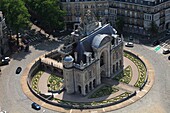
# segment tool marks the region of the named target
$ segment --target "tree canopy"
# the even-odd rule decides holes
[[[153,20],[150,25],[149,32],[150,32],[152,36],[156,36],[158,32],[158,26],[157,25]]]
[[[124,19],[122,17],[118,17],[116,21],[116,27],[118,31],[119,34],[123,32],[124,23]]]
[[[23,30],[21,29],[28,27],[30,22],[29,23],[30,18],[30,14],[28,12],[27,8],[25,7],[25,3],[21,0],[4,0],[0,1],[2,2],[2,10],[4,14],[6,21],[7,24],[9,28],[13,30],[17,35],[17,45],[19,45],[19,39],[18,34],[19,30]]]
[[[25,7],[25,3],[21,0],[2,0],[2,10],[4,14],[6,21],[7,24],[10,28],[11,29],[17,33],[18,33],[19,30],[28,26],[29,25],[30,15],[28,12],[27,8]]]
[[[31,12],[35,14],[33,15],[36,15],[43,25],[43,28],[45,25],[45,28],[49,30],[58,29],[63,29],[64,27],[64,20],[65,12],[60,8],[60,4],[59,0],[31,0],[33,1],[29,0],[25,0],[26,3],[28,8],[30,11]]]

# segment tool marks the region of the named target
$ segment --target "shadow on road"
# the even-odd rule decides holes
[[[12,57],[14,60],[22,61],[20,60],[25,59],[27,58],[25,57],[31,53],[31,51],[26,52],[22,51],[21,52],[13,54]]]

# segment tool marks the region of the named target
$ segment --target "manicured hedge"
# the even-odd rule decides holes
[[[39,93],[38,84],[39,80],[41,76],[44,72],[42,71],[38,71],[34,77],[32,79],[32,84],[31,85],[33,90],[37,92],[38,93]]]
[[[138,69],[138,79],[134,86],[136,87],[140,87],[139,88],[145,83],[146,75],[146,68],[142,62],[136,57],[132,55],[125,52],[124,51],[124,56],[131,60],[137,67]]]
[[[106,96],[116,92],[119,91],[118,89],[112,86],[106,85],[103,86],[97,90],[92,94],[88,97],[91,98],[96,98]]]
[[[53,75],[50,75],[48,79],[47,84],[49,84],[48,90],[51,91],[56,91],[62,88],[63,84],[63,79],[57,76],[52,74]]]
[[[80,108],[87,107],[92,108],[94,106],[106,105],[111,103],[115,104],[113,103],[121,102],[121,100],[123,100],[129,97],[132,93],[128,92],[125,92],[117,96],[110,99],[105,100],[101,101],[86,102],[75,102],[62,100],[55,98],[54,99],[54,100],[63,105],[68,105],[76,108]]]

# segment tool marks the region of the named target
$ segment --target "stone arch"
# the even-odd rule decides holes
[[[80,85],[78,85],[78,91],[81,95],[82,93],[82,89]]]
[[[101,53],[100,58],[100,75],[103,77],[105,77],[107,74],[108,69],[107,71],[108,68],[108,51],[107,50],[103,50]]]

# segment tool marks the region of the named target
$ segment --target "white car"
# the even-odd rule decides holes
[[[124,45],[127,47],[133,47],[135,45],[131,42],[128,42]]]
[[[163,54],[169,54],[170,52],[170,50],[168,49],[163,49]]]
[[[10,61],[10,58],[8,57],[4,57],[4,60]]]

